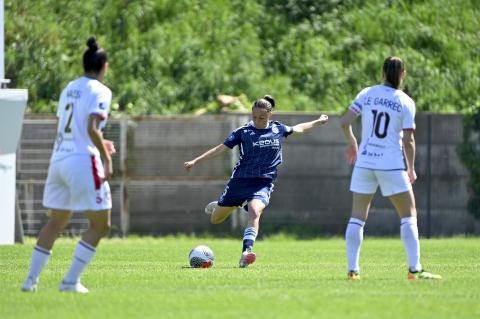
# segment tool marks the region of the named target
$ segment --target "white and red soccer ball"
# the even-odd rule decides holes
[[[214,254],[212,250],[208,247],[204,245],[199,245],[191,250],[189,254],[189,263],[192,268],[209,268],[213,266],[214,262]]]

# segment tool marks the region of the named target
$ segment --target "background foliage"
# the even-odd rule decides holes
[[[192,112],[212,102],[218,94],[244,95],[251,101],[266,93],[274,95],[278,101],[280,110],[341,111],[347,106],[361,88],[380,82],[381,63],[386,56],[399,55],[406,61],[409,75],[405,89],[415,99],[419,110],[437,111],[459,111],[479,103],[480,71],[480,7],[476,0],[381,0],[100,0],[96,1],[22,0],[5,0],[6,76],[14,81],[11,87],[29,88],[29,111],[36,113],[53,113],[61,89],[71,80],[82,73],[81,58],[87,37],[95,34],[109,54],[110,72],[106,82],[113,90],[115,106],[131,114],[171,114]]]

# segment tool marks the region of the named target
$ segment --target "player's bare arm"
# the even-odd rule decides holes
[[[190,161],[185,162],[184,165],[185,168],[188,172],[195,165],[199,162],[213,158],[219,155],[228,149],[228,147],[223,144],[220,144],[202,154],[196,158]]]
[[[328,116],[323,114],[319,117],[319,118],[313,121],[298,124],[294,126],[293,127],[293,134],[295,135],[302,134],[315,127],[323,125],[328,122]]]
[[[353,111],[349,110],[340,118],[342,132],[346,142],[347,142],[346,157],[349,165],[353,165],[356,161],[358,150],[358,144],[355,136],[352,130],[352,123],[356,120],[357,116]]]
[[[417,177],[414,166],[415,154],[416,146],[414,136],[414,131],[412,130],[404,130],[404,135],[402,140],[404,148],[406,160],[407,162],[407,171],[410,181],[412,184],[416,181]]]
[[[88,129],[88,133],[92,141],[99,151],[102,158],[105,169],[105,179],[108,180],[110,179],[113,173],[113,169],[111,157],[110,153],[106,146],[104,142],[103,135],[99,127],[102,118],[98,115],[93,114],[89,116]]]

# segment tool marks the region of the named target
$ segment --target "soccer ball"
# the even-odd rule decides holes
[[[208,247],[204,245],[199,245],[191,250],[189,254],[189,263],[192,268],[209,268],[213,266],[214,260],[214,254],[212,250]]]

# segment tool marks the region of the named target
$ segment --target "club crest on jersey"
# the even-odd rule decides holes
[[[278,134],[279,132],[279,131],[278,127],[274,124],[273,126],[272,124],[272,131],[274,134]]]

